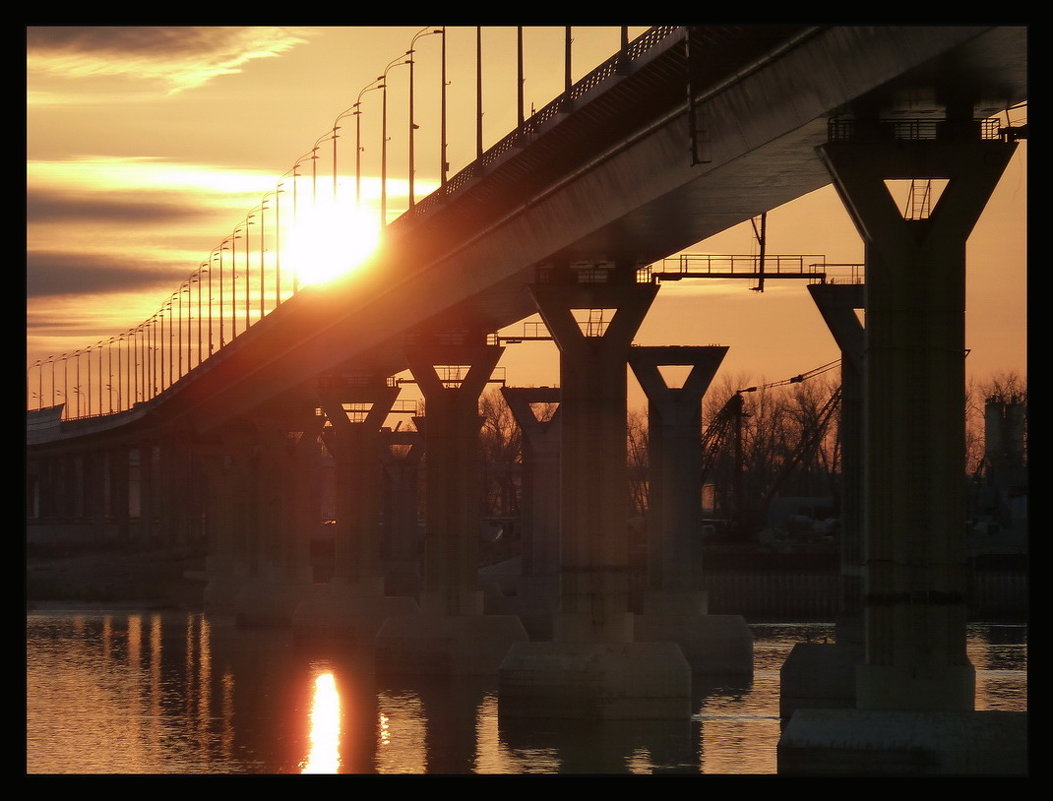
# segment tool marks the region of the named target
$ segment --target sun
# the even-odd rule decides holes
[[[380,240],[379,224],[376,215],[353,204],[329,204],[318,205],[301,213],[291,226],[283,249],[283,260],[292,265],[301,286],[324,284],[348,274],[364,262],[377,250]]]

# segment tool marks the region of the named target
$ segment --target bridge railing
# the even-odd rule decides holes
[[[828,139],[833,142],[842,141],[935,140],[950,138],[978,138],[986,140],[999,140],[1005,135],[998,118],[967,120],[893,118],[872,120],[832,119],[828,125]]]
[[[588,74],[529,118],[454,176],[444,185],[414,205],[406,214],[416,218],[424,217],[445,203],[540,129],[549,121],[572,110],[574,103],[610,77],[617,74],[649,51],[678,29],[674,26],[658,26],[650,29],[629,43],[626,50],[620,51]]]
[[[725,279],[801,279],[813,283],[860,284],[864,282],[864,264],[827,263],[823,255],[794,255],[772,254],[764,256],[763,263],[759,254],[736,255],[714,254],[679,254],[638,270],[638,280],[661,282],[700,278]]]

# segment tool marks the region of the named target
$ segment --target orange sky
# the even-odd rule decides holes
[[[246,28],[28,28],[27,37],[27,364],[110,338],[150,316],[315,142],[333,128],[335,118],[354,103],[360,90],[407,49],[419,26],[402,27]],[[782,379],[837,359],[838,353],[802,282],[770,283],[763,294],[748,291],[745,281],[665,284],[637,338],[638,344],[725,344],[731,347],[720,374],[752,381]],[[967,335],[969,375],[980,380],[999,370],[1026,374],[1026,142],[1022,144],[969,241]],[[833,190],[828,187],[768,213],[768,254],[824,254],[828,262],[862,262],[863,246]],[[475,28],[449,28],[449,162],[452,176],[475,157]],[[484,148],[498,140],[516,124],[514,27],[483,29]],[[438,73],[440,36],[427,36],[416,44],[417,198],[438,181]],[[525,107],[541,108],[563,89],[563,27],[525,28]],[[405,208],[407,69],[400,64],[389,77],[389,209]],[[526,343],[510,347],[502,362],[509,384],[544,384],[558,381],[553,343]],[[619,43],[619,28],[575,28],[572,73],[575,80],[614,53]],[[375,192],[379,170],[379,91],[363,98],[363,175],[367,196]],[[752,230],[747,223],[689,249],[723,254],[755,252]],[[353,174],[353,117],[343,119],[337,157],[343,175]],[[319,170],[332,169],[329,140]],[[1013,123],[1026,120],[1026,108],[1014,111]]]

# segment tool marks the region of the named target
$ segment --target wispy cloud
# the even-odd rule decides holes
[[[119,257],[85,252],[75,253],[52,251],[31,252],[27,253],[27,298],[51,296],[102,294],[119,291],[160,290],[176,284],[186,275],[185,265],[137,261],[129,257]]]
[[[238,72],[254,59],[275,57],[308,40],[309,29],[288,27],[142,27],[49,26],[27,28],[27,66],[29,71],[70,78],[116,76],[159,83],[173,93],[200,86],[215,77]],[[37,95],[38,100],[48,101],[48,95]]]

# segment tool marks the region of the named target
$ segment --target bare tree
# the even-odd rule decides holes
[[[484,462],[486,490],[486,511],[489,516],[500,517],[515,517],[519,512],[519,483],[521,459],[522,434],[499,389],[489,389],[480,397],[479,406],[482,423],[480,439]]]

